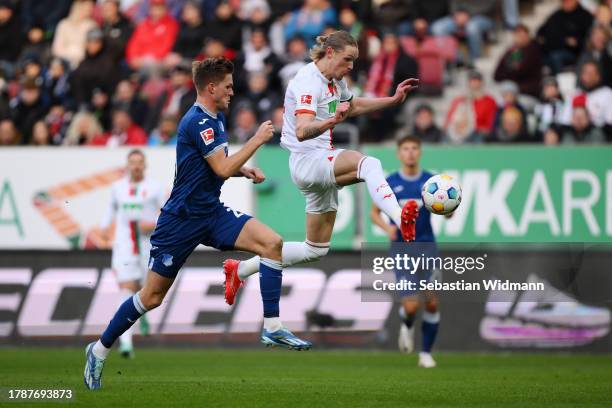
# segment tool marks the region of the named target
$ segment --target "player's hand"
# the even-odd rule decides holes
[[[269,141],[272,137],[274,133],[274,128],[271,121],[269,120],[262,123],[261,124],[253,137],[254,138],[255,138],[263,144]]]
[[[336,108],[336,110],[334,118],[336,123],[339,123],[345,120],[348,116],[348,115],[350,108],[350,103],[348,102],[341,102]]]
[[[257,168],[252,168],[244,167],[242,171],[243,175],[247,178],[253,181],[254,184],[258,184],[263,182],[266,178],[265,175],[261,169]]]
[[[406,99],[409,93],[413,92],[418,88],[419,80],[415,78],[409,78],[400,83],[397,87],[394,96],[396,103],[403,103]]]

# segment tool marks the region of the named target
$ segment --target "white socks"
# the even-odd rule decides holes
[[[283,267],[287,267],[295,264],[314,261],[327,254],[329,250],[329,243],[313,243],[308,240],[304,242],[284,242],[282,250],[282,259]],[[240,262],[238,268],[238,276],[242,281],[259,270],[260,256],[256,256]]]
[[[93,347],[92,351],[95,356],[100,359],[106,359],[111,349],[106,347],[102,344],[100,340],[98,340]]]
[[[368,156],[361,159],[358,166],[357,174],[357,178],[365,182],[370,195],[376,206],[388,216],[399,227],[401,224],[401,208],[393,191],[386,181],[380,160],[373,157]]]
[[[268,318],[264,317],[264,328],[269,332],[273,332],[278,330],[282,328],[282,325],[279,317],[274,317]]]
[[[123,348],[132,349],[133,345],[132,335],[133,336],[134,325],[133,325],[119,337],[120,345]],[[133,297],[134,293],[130,290],[125,288],[120,288],[120,292],[122,296],[122,303],[127,299]]]

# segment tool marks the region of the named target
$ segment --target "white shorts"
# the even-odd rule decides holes
[[[134,281],[143,282],[146,275],[147,268],[146,265],[146,261],[137,255],[131,255],[127,256],[117,255],[113,253],[111,266],[118,282],[120,283]]]
[[[289,160],[290,173],[293,181],[304,195],[306,199],[306,205],[305,209],[306,213],[319,214],[338,210],[338,190],[343,187],[337,186],[333,168],[336,159],[343,149],[326,150],[321,149],[301,153],[295,152],[291,153]]]

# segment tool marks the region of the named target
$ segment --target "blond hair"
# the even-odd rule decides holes
[[[336,31],[326,36],[323,35],[316,38],[316,44],[310,49],[310,56],[313,61],[318,61],[324,57],[326,52],[327,47],[331,47],[335,51],[340,52],[347,46],[352,46],[357,47],[357,42],[348,32],[340,30],[341,31]]]

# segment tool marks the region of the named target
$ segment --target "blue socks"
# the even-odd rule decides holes
[[[99,340],[106,348],[111,348],[114,342],[126,331],[147,311],[140,300],[139,293],[136,293],[125,301],[119,308]]]
[[[282,280],[282,266],[280,262],[265,258],[261,258],[259,269],[260,289],[263,303],[264,313],[264,318],[270,318],[279,317],[279,304],[281,292]]]
[[[422,352],[430,353],[436,337],[438,331],[440,316],[440,312],[431,313],[423,310],[422,323]]]

